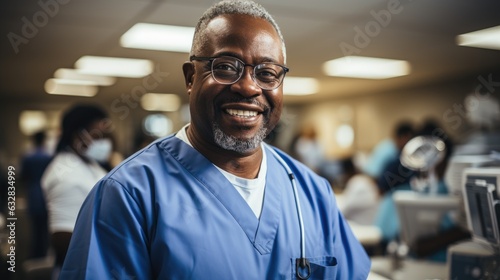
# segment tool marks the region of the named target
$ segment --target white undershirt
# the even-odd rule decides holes
[[[267,167],[267,160],[266,155],[263,144],[260,145],[263,150],[263,157],[257,178],[253,179],[248,179],[236,176],[214,165],[230,182],[240,194],[248,204],[258,219],[260,218],[264,197],[266,179]],[[191,146],[192,146],[186,134],[186,130],[189,125],[190,124],[186,124],[177,134],[176,132],[176,137],[180,139]]]

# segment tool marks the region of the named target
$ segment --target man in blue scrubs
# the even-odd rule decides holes
[[[370,269],[369,258],[338,210],[329,183],[306,167],[280,151],[263,143],[265,137],[279,121],[283,103],[282,83],[287,71],[284,40],[276,23],[260,5],[247,1],[219,2],[204,13],[197,25],[189,61],[184,63],[183,67],[192,121],[177,133],[153,143],[123,162],[96,185],[82,207],[61,275],[61,279],[344,279],[366,279]]]

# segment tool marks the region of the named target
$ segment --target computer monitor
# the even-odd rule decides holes
[[[461,202],[458,210],[454,219],[457,225],[464,229],[468,229],[464,199],[462,190],[464,185],[463,178],[463,173],[466,168],[481,168],[487,166],[491,166],[495,164],[495,160],[490,155],[487,154],[483,155],[455,155],[450,158],[448,163],[444,179],[450,195],[458,197]]]
[[[495,161],[488,155],[457,155],[452,157],[451,157],[447,165],[447,169],[445,173],[445,182],[448,188],[448,192],[452,195],[462,196],[463,181],[463,171],[467,168],[478,168],[491,165]]]
[[[500,183],[500,167],[468,168],[464,169],[463,178],[463,193],[467,219],[467,223],[472,236],[473,240],[491,245],[497,248],[500,248]]]
[[[410,250],[414,249],[418,239],[437,235],[441,230],[441,226],[445,216],[456,211],[459,207],[460,201],[458,197],[446,195],[432,195],[409,191],[400,190],[394,192],[393,197],[398,213],[401,228],[400,237],[402,242],[410,247]]]

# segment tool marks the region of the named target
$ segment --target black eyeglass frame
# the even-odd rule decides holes
[[[234,59],[238,61],[243,65],[243,69],[247,66],[251,66],[253,69],[252,74],[252,78],[257,85],[263,90],[273,90],[281,86],[286,75],[290,69],[283,65],[276,63],[272,62],[268,62],[260,63],[256,65],[244,63],[241,59],[231,56],[221,56],[207,57],[191,55],[189,59],[191,61],[195,60],[196,61],[209,61],[211,64],[210,69],[212,77],[216,81],[221,84],[227,85],[231,85],[239,81],[243,75],[244,71],[242,71],[238,78],[234,81],[230,83],[223,83],[218,80],[214,75],[213,66],[213,61],[216,59],[226,57]],[[255,77],[255,71],[256,67],[263,64],[270,64],[278,66],[283,69],[283,76],[280,81],[275,87],[271,88],[263,88],[258,82],[262,82]]]

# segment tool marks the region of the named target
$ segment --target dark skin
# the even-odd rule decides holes
[[[237,176],[251,179],[257,176],[263,156],[261,147],[241,153],[223,149],[214,140],[212,123],[216,122],[225,134],[241,139],[249,139],[255,136],[262,127],[266,128],[269,133],[278,122],[281,114],[283,98],[282,86],[272,90],[262,90],[252,79],[252,67],[246,67],[241,79],[232,85],[221,85],[212,78],[208,63],[202,61],[184,62],[183,69],[187,91],[189,96],[192,121],[187,131],[187,135],[194,148],[201,153],[217,166]],[[280,38],[273,26],[265,20],[244,15],[224,15],[215,18],[209,23],[206,31],[207,39],[203,46],[203,53],[197,53],[196,56],[218,56],[223,55],[236,57],[248,64],[257,64],[265,62],[274,62],[284,65],[283,49]],[[247,110],[257,112],[256,116],[248,118],[228,115],[227,109]],[[242,102],[242,97],[258,103]]]

